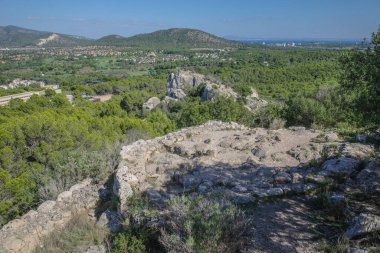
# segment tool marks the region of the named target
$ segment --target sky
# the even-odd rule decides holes
[[[376,31],[380,25],[380,0],[170,0],[54,0],[0,0],[0,26],[13,25],[38,30],[83,36],[91,38],[99,38],[106,35],[115,34],[127,36],[159,30],[177,27],[184,28],[195,28],[221,36],[226,36],[238,39],[268,39],[272,38],[307,39],[358,39],[369,38],[372,32]]]

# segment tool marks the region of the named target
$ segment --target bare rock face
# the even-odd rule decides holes
[[[237,99],[241,96],[230,87],[214,79],[205,76],[201,74],[189,71],[179,71],[177,74],[171,73],[167,80],[167,97],[173,99],[183,99],[186,95],[186,91],[192,88],[196,87],[200,85],[205,85],[202,94],[200,94],[202,101],[208,101],[213,100],[219,96],[223,96],[229,98]],[[251,94],[245,98],[247,102],[245,107],[250,111],[255,111],[260,108],[267,105],[269,103],[260,97],[259,96],[256,90],[252,88],[251,90]],[[170,99],[165,99],[165,101],[170,102]]]
[[[76,213],[85,212],[92,208],[94,208],[98,199],[98,186],[92,185],[90,180],[87,180],[79,184],[72,186],[69,191],[65,191],[59,195],[56,201],[47,201],[43,203],[35,210],[31,210],[20,218],[14,220],[3,226],[0,232],[0,252],[9,253],[13,252],[17,253],[22,252],[33,252],[35,248],[39,247],[43,238],[47,236],[56,230],[64,227]]]
[[[246,108],[251,111],[255,111],[260,108],[265,106],[269,103],[266,100],[259,98],[259,96],[256,90],[252,88],[251,90],[251,94],[250,95],[246,97]]]
[[[210,83],[206,83],[206,87],[205,87],[201,96],[202,100],[205,101],[212,100],[218,97],[219,96],[223,96],[228,98],[231,97],[235,100],[240,96],[232,89],[222,84]]]
[[[186,95],[185,90],[196,87],[202,84],[206,85],[201,96],[202,100],[206,101],[214,99],[218,96],[233,97],[234,99],[238,98],[238,94],[232,89],[224,85],[201,74],[189,71],[179,71],[177,74],[171,73],[167,80],[167,96],[174,99],[183,99]]]

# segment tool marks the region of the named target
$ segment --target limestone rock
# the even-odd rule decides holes
[[[155,97],[152,97],[148,99],[143,105],[143,110],[147,110],[148,111],[152,110],[157,107],[160,103],[161,102],[159,98]]]
[[[121,218],[118,212],[108,210],[104,212],[103,212],[99,218],[96,225],[107,228],[113,233],[115,233],[121,231],[122,227],[121,222]]]
[[[364,234],[373,232],[378,231],[380,230],[380,217],[372,214],[368,214],[362,213],[357,217],[355,218],[353,223],[344,234],[344,236],[350,239]]]
[[[168,96],[174,99],[182,99],[187,96],[185,92],[181,89],[177,88],[179,89],[173,89],[169,92],[171,93],[168,93]]]
[[[211,83],[207,83],[201,95],[201,97],[203,101],[207,101],[212,100],[219,96],[230,97],[231,97],[234,99],[238,98],[239,97],[237,93],[229,87],[226,86],[221,84]]]
[[[89,209],[94,208],[98,200],[98,192],[99,186],[89,184],[90,180],[86,180],[79,184],[72,186],[69,191],[65,191],[59,195],[56,201],[46,201],[39,206],[36,211],[31,210],[20,218],[12,221],[2,227],[0,231],[0,252],[9,253],[16,253],[21,252],[26,253],[33,252],[36,248],[40,246],[41,240],[48,236],[56,230],[62,228],[72,219],[75,214],[86,212],[89,212]]]
[[[359,187],[365,190],[369,193],[378,194],[380,194],[380,166],[374,162],[371,162],[367,164],[367,165],[356,177],[356,182],[358,183]]]
[[[326,142],[334,142],[338,141],[339,138],[337,134],[333,132],[326,132],[323,137]]]
[[[251,111],[255,111],[262,107],[266,106],[268,103],[267,101],[260,98],[257,92],[257,91],[252,88],[251,89],[251,94],[246,97],[246,108]]]
[[[251,150],[251,151],[253,155],[258,157],[259,158],[265,158],[266,156],[266,152],[263,148],[256,146],[255,148]]]
[[[292,182],[292,176],[288,173],[284,172],[280,172],[275,176],[274,180],[278,183],[281,184],[288,183]]]
[[[322,172],[321,170],[320,175],[332,177],[347,177],[351,175],[355,170],[359,164],[358,160],[346,157],[342,157],[340,158],[330,159],[323,163],[322,168]]]
[[[286,196],[308,194],[319,188],[322,184],[347,182],[349,176],[354,175],[359,164],[357,154],[363,155],[370,150],[362,144],[352,143],[343,143],[336,147],[339,152],[344,152],[342,157],[338,157],[325,161],[321,169],[310,167],[310,162],[319,159],[326,143],[314,141],[322,132],[308,130],[303,127],[294,127],[290,129],[269,130],[260,128],[251,129],[235,123],[227,123],[216,121],[211,121],[203,125],[182,129],[173,133],[147,141],[138,141],[124,147],[121,152],[122,160],[116,173],[114,186],[115,192],[120,198],[119,210],[123,214],[128,213],[128,199],[135,193],[144,193],[150,203],[164,209],[168,199],[184,193],[196,196],[226,196],[230,201],[241,204],[261,203],[260,198],[281,198]],[[351,184],[362,182],[367,185],[367,179],[376,171],[375,166],[364,170]],[[343,202],[341,197],[331,197],[331,201]],[[335,139],[332,133],[329,139]]]

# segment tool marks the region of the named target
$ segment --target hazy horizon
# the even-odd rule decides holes
[[[147,0],[138,2],[115,0],[104,2],[97,0],[91,1],[87,0],[79,1],[70,0],[63,2],[56,2],[52,3],[47,0],[37,0],[32,2],[25,0],[1,0],[2,4],[0,11],[0,26],[12,25],[35,30],[46,31],[80,36],[95,39],[111,34],[115,34],[127,37],[133,35],[171,28],[192,28],[202,30],[223,37],[246,40],[259,39],[304,39],[327,40],[359,40],[370,37],[372,32],[376,31],[380,23],[378,12],[380,8],[380,1],[374,0],[317,0],[304,1],[300,0],[275,0],[261,1],[255,0],[219,1],[215,0],[173,1],[164,0],[160,1]]]

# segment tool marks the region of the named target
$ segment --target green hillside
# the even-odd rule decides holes
[[[69,47],[90,44],[91,40],[81,37],[74,36],[55,33],[49,32],[39,31],[13,26],[0,27],[0,47],[24,47],[29,46],[52,47]]]
[[[208,48],[237,47],[241,46],[241,43],[224,39],[202,31],[193,29],[177,28],[172,28],[174,29],[162,30],[146,34],[141,34],[126,38],[114,35],[103,37],[96,42],[103,45],[105,44],[110,45],[120,45],[147,48]]]

